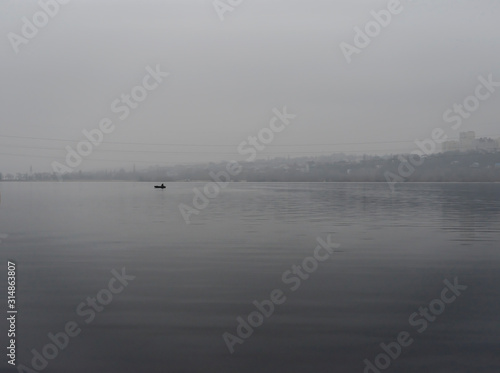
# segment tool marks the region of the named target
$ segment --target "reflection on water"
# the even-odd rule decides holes
[[[458,277],[469,289],[398,357],[386,371],[403,372],[499,372],[500,364],[498,356],[499,334],[499,294],[500,184],[401,184],[393,194],[385,184],[289,183],[232,184],[186,225],[178,209],[179,202],[190,204],[196,183],[174,183],[160,193],[145,183],[1,183],[0,232],[10,235],[0,246],[2,261],[13,258],[18,264],[18,292],[19,312],[18,362],[30,365],[32,347],[39,349],[48,342],[47,333],[61,331],[67,321],[83,321],[76,313],[77,305],[106,286],[112,269],[124,268],[137,278],[104,309],[49,365],[47,372],[293,372],[363,372],[363,359],[371,359],[380,353],[379,343],[393,341],[399,332],[410,329],[407,318],[421,306],[427,305],[443,287],[443,280]],[[236,330],[236,318],[254,310],[252,301],[268,299],[270,291],[283,285],[280,274],[312,253],[317,237],[331,234],[342,247],[276,310],[233,355],[229,354],[221,334]]]

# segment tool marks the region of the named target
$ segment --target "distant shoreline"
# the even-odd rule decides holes
[[[67,174],[43,173],[32,172],[28,173],[0,173],[0,182],[23,181],[120,181],[162,183],[183,182],[213,182],[211,175],[218,175],[226,182],[367,182],[375,183],[430,182],[500,182],[500,152],[488,152],[472,151],[470,152],[450,152],[433,154],[415,159],[406,154],[401,155],[373,156],[367,155],[356,158],[339,154],[328,157],[279,158],[250,162],[241,162],[241,171],[236,175],[227,175],[225,162],[188,165],[164,166],[155,166],[137,171],[132,163],[128,171],[123,168],[113,170],[89,171],[79,171]]]

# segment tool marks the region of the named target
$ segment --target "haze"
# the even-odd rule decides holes
[[[451,139],[459,136],[442,118],[445,111],[474,92],[479,76],[492,75],[499,82],[500,8],[496,1],[402,1],[403,10],[349,65],[339,47],[342,42],[353,44],[355,26],[362,28],[372,17],[369,12],[387,8],[387,1],[317,0],[248,0],[225,14],[222,22],[210,0],[129,1],[75,0],[61,6],[59,13],[16,54],[7,36],[11,32],[21,35],[22,17],[31,18],[40,8],[36,2],[10,1],[0,2],[1,65],[0,116],[0,172],[25,172],[32,166],[34,171],[51,172],[52,161],[64,162],[65,148],[85,139],[81,131],[97,128],[102,117],[117,118],[110,108],[112,102],[142,82],[147,66],[159,66],[170,74],[125,121],[114,120],[116,127],[78,168],[85,170],[167,164],[245,159],[237,151],[238,144],[268,125],[274,108],[286,108],[297,117],[285,131],[281,132],[259,157],[316,155],[336,152],[382,154],[415,150],[414,140],[429,137],[433,128],[442,127]],[[500,137],[498,118],[499,90],[465,121],[461,130],[473,130],[480,136]]]

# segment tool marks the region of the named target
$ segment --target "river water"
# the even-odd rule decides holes
[[[465,372],[500,372],[500,319],[500,184],[423,183],[397,185],[393,194],[384,183],[232,183],[186,224],[178,204],[192,205],[195,187],[203,189],[204,183],[169,183],[166,190],[156,190],[148,183],[26,183],[0,182],[0,255],[4,269],[1,290],[7,300],[7,260],[14,261],[17,269],[16,298],[16,362],[32,369],[34,363],[45,372],[261,372]],[[78,328],[78,335],[61,337],[68,323]],[[60,349],[50,350],[50,333],[59,337]],[[3,357],[0,372],[16,372]],[[7,345],[7,322],[1,324],[2,341]],[[331,241],[330,251],[317,243]],[[406,347],[394,342],[406,336]],[[254,300],[265,309],[260,314]],[[31,361],[37,351],[42,359]],[[386,353],[381,344],[393,349]]]

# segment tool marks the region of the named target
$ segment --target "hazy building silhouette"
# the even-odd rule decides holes
[[[496,140],[489,138],[476,138],[476,135],[474,131],[470,131],[466,132],[461,132],[459,135],[459,141],[446,141],[442,143],[442,152],[459,151],[463,152],[472,151],[483,151],[494,152],[500,148],[500,139]]]

